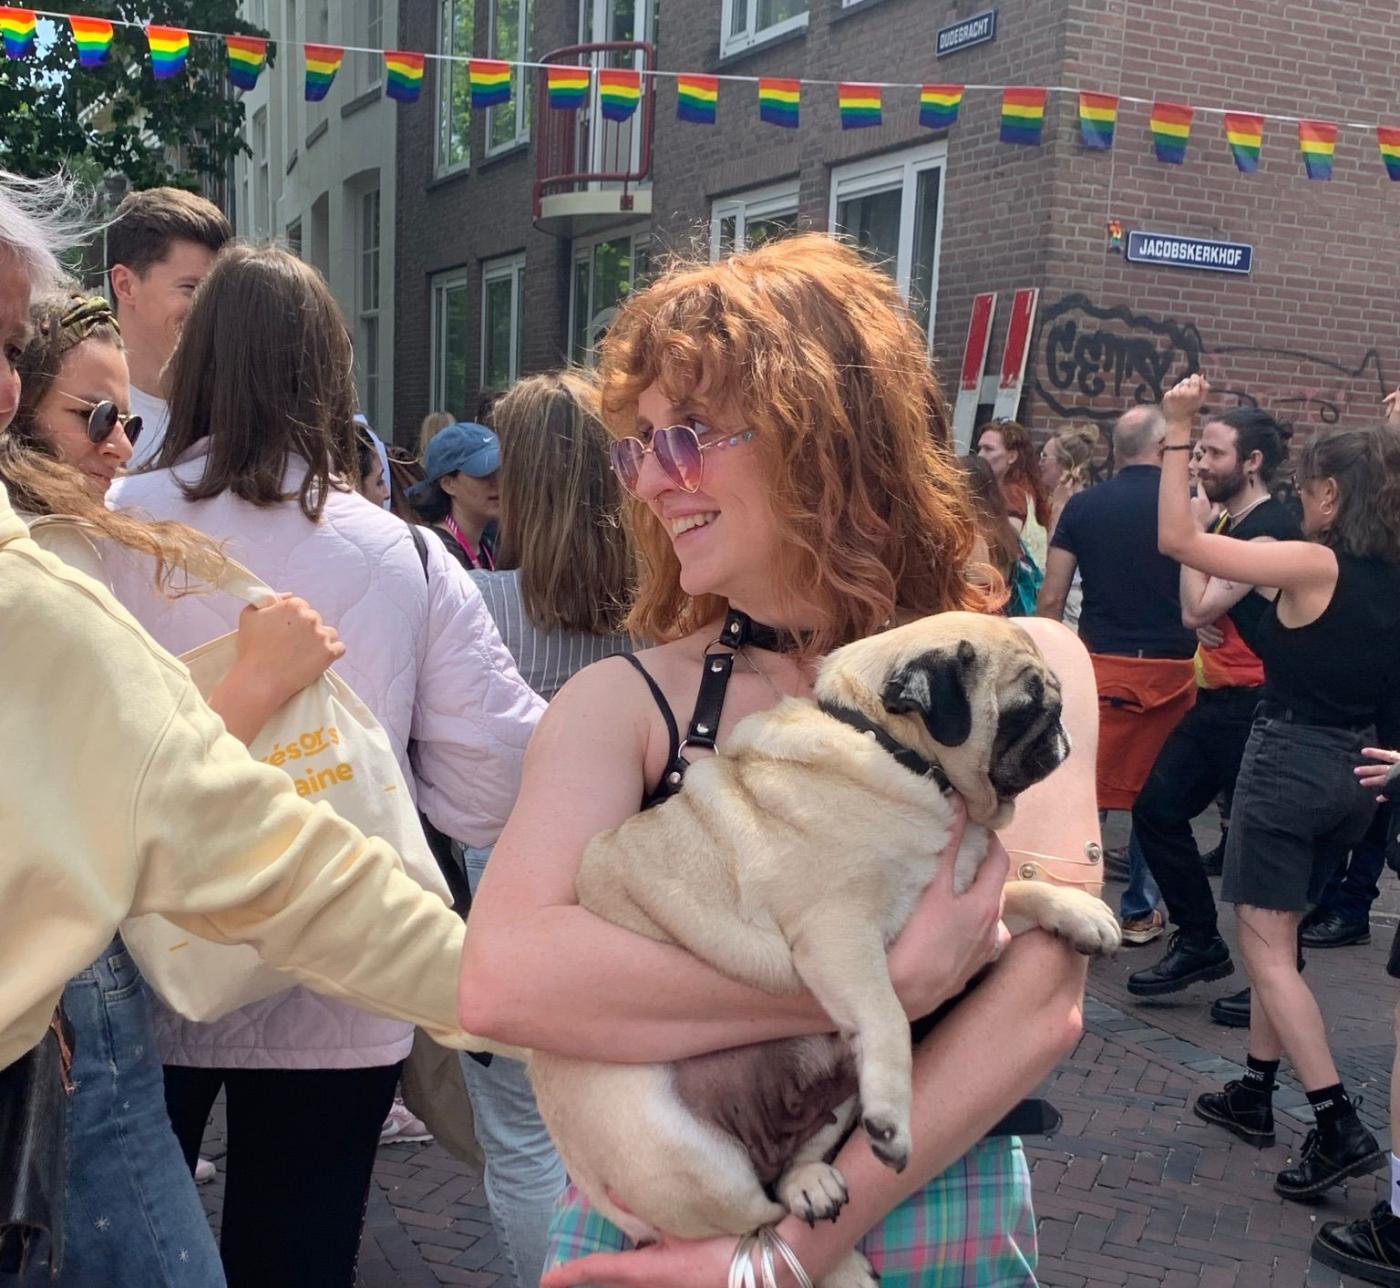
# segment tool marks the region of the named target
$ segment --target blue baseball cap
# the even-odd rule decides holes
[[[499,440],[492,430],[480,424],[469,422],[458,422],[441,429],[429,443],[425,458],[425,480],[408,490],[410,497],[421,498],[436,481],[449,473],[460,472],[475,478],[484,478],[498,471],[500,464]]]

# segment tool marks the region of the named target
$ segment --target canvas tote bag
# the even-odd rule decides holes
[[[382,838],[401,856],[405,870],[421,885],[450,904],[450,893],[427,843],[409,789],[383,727],[355,692],[330,669],[276,711],[249,747],[250,755],[289,774],[299,795],[311,802],[324,802],[368,836]],[[200,938],[154,913],[126,919],[120,933],[146,979],[169,1006],[188,1019],[206,1022],[295,986],[294,979],[265,964],[251,946],[217,944]],[[206,700],[227,675],[237,658],[236,630],[180,656]],[[246,569],[230,561],[207,581],[210,588],[258,607],[273,601],[277,595]],[[82,521],[44,517],[31,523],[31,534],[43,546],[49,533],[68,531],[90,543]],[[88,572],[88,567],[55,543],[51,551]]]

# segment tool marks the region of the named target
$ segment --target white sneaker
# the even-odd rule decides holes
[[[419,1143],[432,1141],[433,1137],[427,1126],[406,1107],[401,1098],[396,1098],[380,1133],[380,1143]]]
[[[216,1164],[210,1159],[200,1156],[197,1161],[194,1173],[195,1184],[204,1184],[213,1180],[217,1174]]]

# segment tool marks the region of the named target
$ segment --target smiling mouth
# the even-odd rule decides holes
[[[707,512],[687,515],[672,519],[668,523],[673,539],[689,531],[709,524],[719,517],[718,512]]]

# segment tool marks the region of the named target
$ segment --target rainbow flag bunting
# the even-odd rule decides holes
[[[1258,171],[1264,122],[1263,115],[1227,112],[1224,116],[1224,123],[1227,139],[1238,170],[1244,173],[1252,173]]]
[[[101,66],[108,61],[113,42],[113,24],[105,19],[73,15],[68,18],[78,50],[80,66],[86,68]]]
[[[155,80],[178,77],[184,71],[190,46],[190,38],[187,30],[175,27],[150,24],[146,29]]]
[[[797,128],[799,124],[800,100],[800,81],[793,79],[759,78],[758,85],[759,115],[763,122],[787,128]]]
[[[719,81],[716,75],[682,74],[677,77],[677,116],[679,120],[697,124],[716,124]]]
[[[386,71],[386,93],[388,97],[402,103],[412,103],[417,101],[420,95],[425,71],[425,54],[403,51],[384,51]]]
[[[641,98],[641,77],[639,71],[628,69],[606,69],[599,69],[598,77],[601,112],[604,119],[615,121],[625,121],[635,113]]]
[[[1003,143],[1037,145],[1041,143],[1047,97],[1047,91],[1042,88],[1006,88],[1003,93],[1002,117],[1000,131],[1000,139]]]
[[[1380,126],[1377,129],[1377,138],[1379,149],[1389,177],[1393,181],[1400,181],[1400,128]]]
[[[1299,141],[1307,176],[1311,180],[1331,180],[1338,127],[1331,123],[1305,120],[1298,123]]]
[[[919,125],[934,129],[945,129],[951,127],[957,120],[965,89],[963,85],[926,84],[921,87]]]
[[[1150,128],[1158,161],[1167,164],[1183,165],[1195,111],[1189,106],[1167,101],[1154,102],[1150,120]]]
[[[1079,111],[1081,130],[1081,141],[1087,150],[1109,150],[1113,145],[1119,101],[1117,96],[1090,92],[1081,92],[1079,96]]]
[[[580,66],[552,65],[547,67],[547,102],[551,109],[574,111],[582,107],[588,94],[590,79],[589,68]]]
[[[21,59],[33,54],[36,41],[37,22],[35,13],[31,10],[0,6],[0,34],[3,38],[5,53],[11,59]]]
[[[261,38],[237,35],[227,35],[226,40],[230,81],[237,88],[245,91],[254,89],[266,61],[268,41]]]
[[[511,65],[503,60],[469,59],[469,77],[471,108],[477,109],[500,106],[509,102],[511,98]]]
[[[838,105],[842,129],[860,128],[879,125],[882,121],[882,94],[880,86],[871,84],[849,83],[840,83],[838,87]]]
[[[315,44],[306,44],[303,49],[306,63],[304,94],[305,101],[317,102],[325,99],[344,60],[344,50],[338,47]]]

